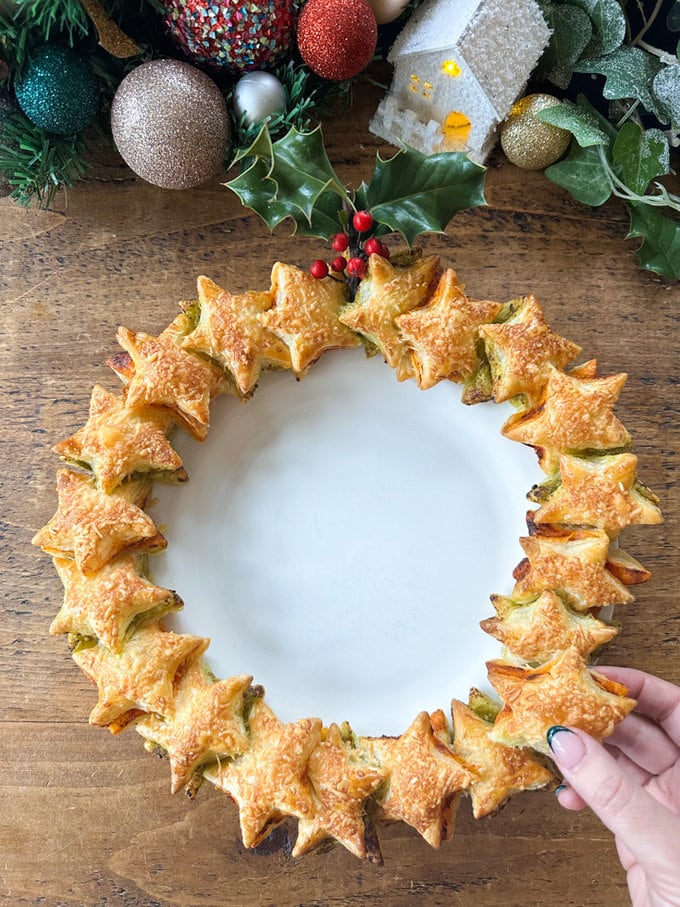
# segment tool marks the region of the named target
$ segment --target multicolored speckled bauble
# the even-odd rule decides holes
[[[111,128],[116,147],[130,168],[144,180],[164,188],[183,189],[201,185],[221,171],[230,136],[230,128],[225,99],[213,81],[205,74],[189,64],[174,60],[153,60],[134,69],[122,80],[112,102],[111,115]]]
[[[207,0],[162,0],[166,11],[166,23],[173,39],[187,57],[195,62],[238,73],[260,68],[279,61],[287,54],[291,44],[296,17],[294,0],[262,0],[258,2],[239,0],[224,0],[218,3]]]
[[[537,93],[522,98],[514,104],[508,116],[500,128],[500,141],[502,149],[510,162],[523,169],[543,169],[555,162],[563,155],[570,143],[571,135],[569,131],[541,121],[534,115],[539,111],[560,104],[560,100],[548,94]]]
[[[98,111],[100,103],[100,90],[98,81],[89,63],[72,49],[58,45],[44,45],[33,52],[25,67],[20,80],[15,83],[15,92],[17,100],[24,113],[33,123],[49,132],[62,135],[70,135],[81,131],[92,122]]]
[[[310,69],[325,79],[337,81],[353,77],[363,70],[374,56],[377,40],[377,23],[374,13],[365,0],[307,0],[300,16],[297,39],[301,56]]]

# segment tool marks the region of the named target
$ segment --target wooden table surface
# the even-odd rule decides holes
[[[174,317],[178,300],[192,297],[198,272],[233,290],[267,287],[271,263],[278,258],[304,266],[326,251],[322,242],[292,239],[281,227],[274,237],[219,184],[181,193],[161,190],[135,179],[113,156],[98,167],[95,178],[61,197],[51,212],[18,209],[6,199],[0,202],[2,354],[0,380],[2,407],[2,604],[0,682],[0,901],[4,904],[241,907],[339,907],[343,905],[524,905],[550,903],[612,907],[629,902],[611,836],[591,814],[561,811],[550,792],[519,795],[497,817],[475,822],[466,801],[460,809],[456,836],[436,852],[406,825],[381,829],[385,866],[363,864],[337,846],[294,860],[290,854],[291,830],[285,827],[257,852],[246,852],[239,842],[236,809],[207,784],[193,803],[169,794],[169,766],[147,754],[134,730],[116,737],[88,725],[87,716],[95,700],[93,687],[71,661],[64,638],[49,637],[47,628],[60,604],[61,588],[48,557],[30,545],[30,537],[55,511],[53,444],[83,424],[93,383],[117,387],[104,362],[117,348],[114,334],[119,323],[154,333]],[[444,236],[428,238],[427,247],[455,268],[473,296],[505,300],[529,291],[538,295],[553,326],[599,360],[602,374],[624,370],[630,377],[618,404],[640,460],[640,477],[664,499],[665,525],[626,531],[623,546],[654,572],[624,616],[622,630],[605,655],[608,662],[635,666],[680,682],[678,596],[680,404],[680,292],[635,266],[624,210],[616,201],[594,211],[579,204],[539,174],[519,171],[495,154],[487,178],[487,207],[458,215]],[[324,125],[329,155],[342,178],[354,185],[369,176],[378,142],[365,128],[378,94],[368,87],[350,111]]]

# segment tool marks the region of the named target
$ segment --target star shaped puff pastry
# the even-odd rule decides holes
[[[157,337],[120,326],[117,336],[119,343],[132,359],[133,371],[125,389],[125,401],[128,408],[151,406],[162,406],[170,410],[176,420],[198,440],[204,440],[209,426],[209,403],[214,396],[228,389],[226,378],[216,365],[185,350],[179,345],[181,335],[169,330]]]
[[[560,483],[552,490],[547,486],[536,489],[532,498],[543,505],[532,516],[534,523],[565,524],[603,529],[614,538],[627,526],[635,524],[656,524],[664,521],[655,496],[636,481],[637,457],[629,452],[622,454],[585,459],[563,454],[559,459]]]
[[[123,648],[129,630],[143,619],[156,619],[183,606],[181,599],[175,592],[155,585],[141,574],[139,554],[121,554],[91,575],[82,574],[73,560],[56,557],[54,563],[64,587],[64,601],[50,628],[50,634],[74,633],[81,636],[97,638],[104,646],[117,653]]]
[[[519,540],[528,558],[520,563],[513,574],[517,581],[513,591],[513,597],[519,600],[531,599],[542,592],[551,589],[561,594],[570,606],[578,611],[586,611],[607,605],[624,604],[634,601],[634,597],[622,583],[607,569],[610,540],[606,533],[600,530],[578,530],[573,532],[559,535],[523,537]]]
[[[379,349],[388,364],[396,370],[397,379],[401,381],[410,378],[415,374],[408,345],[403,338],[395,320],[400,315],[422,305],[428,301],[441,273],[438,256],[421,257],[408,267],[396,267],[380,255],[374,254],[369,257],[367,274],[361,281],[354,301],[345,308],[340,317],[342,323],[363,335]]]
[[[108,494],[130,475],[144,473],[161,474],[176,481],[184,481],[187,477],[180,458],[168,441],[166,435],[172,423],[172,417],[165,410],[148,408],[132,411],[126,407],[124,399],[97,385],[93,388],[87,424],[70,437],[60,442],[52,449],[66,461],[75,465],[85,465],[93,471],[98,485]]]
[[[158,551],[166,547],[166,540],[158,531],[152,519],[141,509],[145,505],[152,484],[144,480],[132,480],[121,485],[109,496],[95,486],[92,477],[61,468],[57,473],[58,508],[51,520],[33,536],[33,543],[51,555],[75,559],[78,570],[87,575],[93,574],[124,549]]]
[[[585,656],[612,639],[618,633],[617,629],[587,613],[578,613],[569,608],[553,590],[546,590],[530,603],[519,603],[508,597],[492,595],[491,599],[498,616],[480,622],[483,630],[503,643],[511,654],[527,662],[539,663],[547,661],[557,653],[572,646]]]
[[[488,738],[493,725],[477,715],[466,704],[454,699],[451,705],[454,733],[453,750],[464,762],[474,768],[476,775],[468,790],[472,803],[474,818],[480,818],[499,810],[511,796],[519,791],[540,789],[551,783],[555,777],[550,771],[534,759],[529,751],[497,743]]]
[[[238,806],[243,843],[247,847],[254,847],[266,838],[270,832],[289,815],[308,820],[314,815],[314,802],[307,772],[307,766],[310,755],[321,739],[322,724],[318,718],[303,719],[284,725],[266,704],[260,701],[254,705],[249,718],[251,737],[250,745],[244,754],[231,761],[221,763],[206,770],[205,777],[232,797]]]
[[[275,299],[271,291],[257,292],[253,291],[238,295],[234,295],[222,289],[206,277],[200,276],[198,280],[198,290],[200,317],[196,328],[181,340],[184,349],[204,354],[218,363],[231,374],[241,394],[247,397],[253,390],[264,367],[291,368],[291,357],[288,349],[281,339],[261,325],[256,316],[270,309]]]
[[[173,717],[177,682],[192,661],[200,656],[208,646],[209,640],[195,636],[178,634],[162,629],[157,623],[138,628],[121,653],[117,654],[100,645],[76,649],[72,656],[83,671],[99,688],[99,701],[90,714],[90,724],[107,727],[116,734],[142,713],[153,712],[168,717]]]
[[[600,740],[609,735],[615,727],[635,706],[635,700],[627,698],[627,688],[589,669],[577,649],[571,647],[539,668],[523,667],[498,660],[487,663],[489,680],[504,701],[504,705],[497,717],[490,734],[491,740],[510,746],[531,747],[550,756],[550,751],[546,738],[547,729],[555,725],[578,727]]]
[[[577,356],[581,348],[576,344],[556,334],[549,326],[537,300],[532,294],[510,304],[515,309],[507,320],[497,324],[487,324],[480,327],[479,334],[485,342],[486,350],[491,369],[493,389],[492,394],[495,402],[503,402],[520,393],[526,394],[531,400],[537,397],[546,383],[551,368],[561,369]]]
[[[428,389],[444,379],[462,382],[473,373],[480,363],[476,348],[479,326],[493,320],[503,308],[501,303],[468,299],[453,269],[446,269],[441,277],[433,296],[427,304],[397,316],[395,322],[403,337],[411,347],[411,358],[420,389]]]
[[[461,791],[468,788],[476,777],[475,772],[458,758],[450,747],[435,730],[427,712],[421,712],[403,735],[397,738],[374,739],[370,744],[379,762],[380,768],[387,776],[387,788],[380,802],[385,819],[401,820],[415,828],[431,846],[438,847],[450,828],[452,813],[457,805]]]
[[[193,775],[201,765],[222,758],[232,758],[244,752],[248,746],[248,738],[244,715],[244,697],[252,682],[252,676],[242,675],[219,681],[209,680],[201,660],[191,662],[177,689],[172,717],[164,718],[156,714],[148,714],[139,719],[135,728],[147,741],[162,748],[169,757],[171,769],[171,789],[174,794],[190,782]]]
[[[379,851],[367,850],[364,814],[365,801],[384,780],[384,774],[368,760],[364,752],[344,739],[338,726],[333,723],[328,729],[324,729],[321,740],[309,756],[308,775],[314,794],[314,811],[311,816],[299,818],[298,834],[293,853],[294,857],[300,856],[330,836],[359,858],[381,863],[382,859]]]
[[[528,411],[510,416],[503,428],[503,434],[510,439],[530,445],[538,450],[541,467],[547,472],[554,472],[558,465],[560,453],[591,450],[609,450],[624,447],[630,443],[630,436],[625,427],[614,414],[613,409],[627,377],[624,373],[590,380],[569,376],[549,365],[545,392],[538,404]]]
[[[255,315],[259,323],[273,333],[285,343],[289,350],[293,370],[301,376],[326,350],[359,346],[360,339],[339,321],[339,312],[348,300],[345,282],[328,277],[321,279],[314,278],[311,274],[293,266],[276,261],[272,269],[271,280],[271,293],[275,302],[271,308]]]

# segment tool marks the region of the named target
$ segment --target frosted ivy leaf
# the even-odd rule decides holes
[[[665,67],[655,77],[652,84],[652,89],[655,97],[665,113],[664,122],[670,122],[674,129],[680,128],[680,63]]]
[[[552,31],[550,42],[540,62],[540,70],[547,78],[560,88],[566,88],[571,80],[575,65],[588,45],[593,35],[593,27],[590,19],[586,12],[576,6],[567,4],[563,5],[552,5],[545,7],[544,11],[547,22]]]
[[[604,97],[610,100],[625,99],[638,99],[648,111],[652,113],[663,122],[666,117],[651,90],[652,82],[663,66],[654,56],[639,48],[626,46],[619,48],[610,54],[596,58],[580,60],[575,70],[582,73],[597,73],[605,76],[605,84],[603,90]]]
[[[593,26],[593,37],[586,49],[587,56],[597,56],[611,53],[621,45],[626,33],[626,18],[618,0],[571,0],[571,3],[586,12],[590,18]]]

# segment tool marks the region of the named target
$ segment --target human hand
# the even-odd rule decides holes
[[[628,687],[630,697],[637,699],[637,708],[624,719],[602,746],[581,730],[555,727],[548,730],[548,739],[556,765],[562,773],[566,784],[557,789],[557,798],[564,808],[576,810],[588,805],[614,834],[619,857],[626,872],[633,907],[680,907],[680,687],[635,669],[598,667],[596,671]]]

